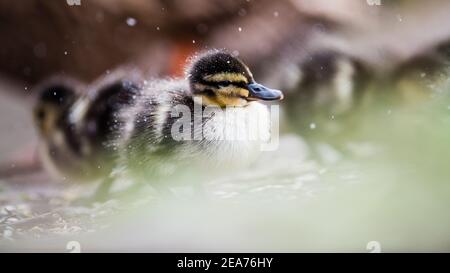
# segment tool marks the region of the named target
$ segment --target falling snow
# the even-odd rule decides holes
[[[130,17],[129,16],[126,20],[127,25],[130,26],[135,26],[137,24],[137,20],[134,18]]]
[[[246,16],[247,12],[244,8],[243,8],[239,10],[238,15],[242,17],[245,16]]]

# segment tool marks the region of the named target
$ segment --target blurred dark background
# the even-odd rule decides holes
[[[6,76],[28,83],[35,83],[53,74],[66,74],[87,81],[91,81],[106,71],[130,63],[143,69],[154,75],[180,75],[182,62],[190,53],[209,47],[226,48],[231,51],[235,50],[258,71],[268,70],[266,66],[274,67],[277,60],[294,58],[300,61],[307,54],[325,48],[353,55],[364,62],[382,64],[387,61],[403,61],[426,51],[448,39],[448,28],[441,24],[448,21],[448,1],[431,1],[425,6],[418,1],[383,1],[378,5],[370,5],[371,1],[340,0],[336,1],[315,1],[287,0],[283,1],[255,0],[222,1],[184,0],[153,1],[135,0],[113,0],[79,1],[80,5],[69,5],[70,1],[47,1],[31,0],[23,2],[14,2],[2,0],[0,4],[0,34],[2,38],[0,72]],[[317,38],[319,34],[333,40],[324,42]]]

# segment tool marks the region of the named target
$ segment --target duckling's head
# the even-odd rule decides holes
[[[35,123],[39,132],[42,136],[47,137],[55,130],[58,125],[58,122],[65,112],[69,107],[75,100],[75,94],[74,90],[70,87],[63,84],[53,84],[41,89],[38,96],[37,101],[33,110],[33,114]]]
[[[188,71],[188,78],[193,95],[195,100],[200,101],[203,105],[224,107],[231,106],[246,106],[249,102],[257,100],[263,100],[267,101],[276,100],[280,100],[284,97],[281,91],[268,88],[260,84],[256,83],[250,70],[241,60],[224,51],[213,50],[199,56],[193,61]]]

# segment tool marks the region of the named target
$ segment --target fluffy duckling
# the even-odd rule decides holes
[[[65,163],[67,162],[74,162],[78,155],[80,146],[77,138],[73,133],[73,127],[69,120],[70,109],[77,100],[77,89],[81,85],[72,80],[64,79],[53,79],[36,88],[38,92],[37,101],[33,110],[33,116],[39,137],[39,144],[38,149],[41,160],[44,166],[51,174],[60,178],[66,177],[60,174],[74,174],[72,166]]]
[[[114,153],[107,144],[117,127],[117,111],[127,104],[135,97],[134,93],[138,90],[137,86],[130,81],[122,79],[103,84],[102,88],[81,94],[82,86],[73,80],[53,80],[39,88],[39,95],[34,110],[34,117],[40,140],[39,151],[44,166],[55,178],[79,181],[89,181],[103,178],[108,176],[114,164]]]
[[[281,91],[271,89],[256,83],[248,67],[240,60],[225,51],[213,50],[192,58],[186,70],[186,79],[174,80],[156,80],[149,83],[143,90],[134,105],[123,110],[121,114],[123,119],[121,133],[114,145],[121,153],[118,170],[131,175],[135,179],[156,183],[157,177],[165,178],[169,175],[183,174],[183,169],[192,169],[199,163],[201,167],[197,173],[207,173],[213,169],[224,169],[228,166],[243,166],[254,159],[262,149],[261,145],[269,141],[271,132],[270,113],[268,107],[260,102],[281,100],[283,96]]]
[[[142,87],[129,80],[116,80],[79,97],[68,87],[51,86],[43,90],[35,110],[37,123],[41,133],[43,157],[47,167],[62,176],[77,180],[104,180],[98,192],[103,196],[113,181],[121,175],[131,175],[132,181],[149,181],[153,184],[158,184],[159,178],[165,178],[169,175],[186,173],[182,169],[192,169],[195,163],[202,164],[203,170],[223,169],[227,166],[242,166],[255,158],[264,149],[263,144],[269,141],[271,132],[270,113],[268,107],[259,101],[281,100],[283,96],[281,91],[268,88],[256,83],[250,70],[243,62],[224,51],[213,50],[193,58],[187,70],[186,79],[154,80]]]
[[[335,118],[339,119],[345,117],[350,117],[355,110],[361,105],[368,78],[368,73],[364,66],[356,59],[343,53],[332,51],[318,51],[310,55],[293,67],[288,65],[285,69],[284,74],[285,79],[283,85],[291,85],[283,87],[290,96],[290,99],[286,101],[286,116],[303,136],[311,135],[317,137],[317,132],[326,132],[335,137],[340,129],[336,124]],[[290,79],[286,78],[289,73],[286,68],[298,73]],[[319,122],[321,128],[313,131],[315,122]]]

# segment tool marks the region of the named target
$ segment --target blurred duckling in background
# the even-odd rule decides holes
[[[40,140],[39,153],[44,166],[55,178],[70,181],[77,181],[108,180],[108,185],[112,182],[108,177],[114,164],[115,156],[108,143],[117,126],[117,119],[116,115],[118,110],[132,101],[138,89],[137,85],[128,80],[111,77],[106,84],[103,80],[99,89],[92,89],[88,93],[83,86],[73,80],[54,80],[37,89],[39,93],[34,110],[34,117]]]
[[[307,139],[313,154],[320,159],[325,157],[321,150],[332,151],[333,154],[354,156],[369,154],[363,151],[368,143],[377,143],[378,138],[371,123],[366,120],[389,119],[391,112],[425,105],[434,98],[442,97],[447,86],[450,73],[449,66],[448,42],[442,42],[410,54],[407,58],[400,58],[392,48],[379,46],[358,55],[351,52],[357,44],[347,49],[333,45],[330,40],[322,38],[321,43],[313,42],[295,57],[285,58],[275,65],[274,72],[265,78],[265,82],[284,90],[287,98],[283,104],[284,116],[287,122],[287,129],[294,132]]]
[[[326,158],[329,151],[333,150],[336,154],[349,156],[366,157],[372,155],[379,150],[368,146],[375,147],[384,140],[383,136],[377,133],[377,129],[373,125],[374,121],[392,121],[398,112],[407,111],[417,111],[435,101],[447,99],[449,78],[450,72],[449,67],[448,43],[442,43],[410,57],[386,68],[380,69],[362,60],[344,53],[334,52],[323,53],[311,56],[312,63],[307,61],[300,65],[301,76],[298,85],[294,90],[298,90],[297,94],[287,97],[285,108],[287,117],[295,130],[301,135],[307,137],[312,144],[312,150],[318,153],[319,158]],[[318,103],[322,95],[331,99],[328,103],[322,104]],[[342,93],[346,96],[335,96]]]
[[[282,91],[271,89],[256,83],[250,70],[241,60],[222,50],[212,50],[194,57],[186,69],[186,79],[155,80],[150,82],[144,88],[134,105],[123,109],[122,113],[123,121],[122,134],[116,142],[116,147],[121,153],[121,157],[119,170],[129,174],[135,179],[157,184],[158,178],[165,178],[169,175],[173,176],[186,174],[181,170],[195,170],[193,174],[208,175],[211,170],[226,170],[231,168],[246,166],[256,158],[261,150],[261,144],[270,140],[271,130],[269,108],[260,101],[275,101],[283,99]],[[235,134],[230,137],[227,133],[234,130]],[[181,122],[183,131],[179,132]],[[179,110],[183,112],[180,119]]]
[[[297,93],[292,95],[290,100],[286,102],[287,115],[291,117],[300,117],[304,123],[297,129],[305,134],[311,129],[315,117],[322,116],[329,119],[347,114],[357,106],[361,97],[361,91],[367,82],[367,77],[366,72],[361,64],[356,60],[344,54],[333,51],[319,51],[312,54],[299,63],[297,68],[293,70],[298,73],[296,79],[290,82],[291,86],[289,90]]]
[[[358,108],[363,107],[364,91],[369,82],[369,71],[363,62],[353,56],[332,48],[310,48],[300,52],[295,57],[283,58],[277,62],[275,60],[272,73],[265,73],[264,81],[285,91],[286,99],[282,105],[283,117],[286,121],[284,129],[296,133],[312,142],[325,140],[329,143],[339,142],[341,134],[349,128],[340,124],[341,120],[352,121]]]
[[[53,79],[36,88],[38,93],[37,101],[33,110],[34,121],[39,135],[39,154],[44,167],[53,175],[63,179],[62,174],[76,174],[77,170],[71,166],[77,157],[79,147],[78,138],[73,133],[73,127],[69,121],[70,110],[78,98],[81,84],[73,80],[67,79]]]

